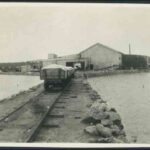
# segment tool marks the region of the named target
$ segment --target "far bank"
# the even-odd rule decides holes
[[[92,70],[88,71],[84,71],[85,76],[89,78],[94,77],[104,76],[111,75],[126,74],[132,73],[130,74],[135,73],[137,73],[150,72],[150,69],[132,69],[130,70],[104,70],[96,71]]]
[[[40,76],[40,72],[0,72],[0,75],[18,75],[31,76]]]

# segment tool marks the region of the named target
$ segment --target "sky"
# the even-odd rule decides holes
[[[49,3],[50,4],[34,3],[14,3],[10,4],[6,3],[0,3],[0,62],[15,62],[32,60],[41,59],[48,59],[48,53],[54,53],[60,56],[74,54],[86,49],[87,48],[96,43],[100,43],[110,47],[121,52],[128,54],[129,52],[129,42],[131,46],[131,54],[137,54],[146,55],[150,56],[150,5],[148,4],[102,4],[65,4],[59,3],[55,4]]]

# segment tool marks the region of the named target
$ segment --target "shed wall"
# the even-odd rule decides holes
[[[121,65],[122,61],[122,54],[116,51],[114,51],[106,47],[100,45],[96,45],[80,53],[82,59],[83,58],[89,58],[91,64],[93,64],[94,69],[100,69],[110,67],[114,65],[119,66]]]

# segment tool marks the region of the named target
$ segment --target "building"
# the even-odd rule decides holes
[[[75,54],[59,57],[55,54],[48,54],[48,59],[41,59],[23,62],[4,63],[0,63],[0,70],[4,72],[39,72],[41,68],[50,64],[57,64],[66,66],[79,67],[83,70],[93,70],[112,69],[119,69],[117,68],[126,69],[137,69],[150,68],[150,57],[148,56],[138,55],[124,54],[109,47],[99,43],[97,43],[93,45],[77,54]]]
[[[149,68],[150,66],[150,58],[149,56],[139,55],[131,55],[123,54],[122,57],[122,68],[125,69],[132,69],[130,68],[134,69],[138,69]]]
[[[51,64],[58,64],[67,66],[71,66],[73,67],[80,64],[82,70],[92,69],[97,70],[106,68],[110,68],[110,67],[114,68],[118,68],[121,66],[122,62],[122,53],[115,50],[99,43],[96,43],[90,47],[80,52],[81,53],[66,56],[58,57],[54,54],[50,54],[51,57],[47,57],[50,58],[44,61],[43,62],[43,66],[45,66]]]
[[[21,67],[21,72],[26,73],[26,72],[30,72],[31,70],[31,66],[29,65],[24,65],[22,66]]]
[[[88,68],[96,70],[107,68],[111,67],[118,68],[121,66],[122,62],[122,53],[115,50],[99,43],[98,43],[94,45],[81,52],[80,51],[80,56],[81,58],[88,59],[88,63],[86,64],[86,68]]]
[[[52,59],[57,58],[57,55],[55,54],[48,54],[48,59]]]
[[[25,63],[23,62],[15,62],[11,63],[0,63],[0,70],[4,72],[20,72],[21,70],[21,66],[25,65]]]

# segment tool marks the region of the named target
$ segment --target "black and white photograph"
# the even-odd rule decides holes
[[[69,143],[76,144],[93,144],[97,146],[115,144],[123,145],[134,144],[150,144],[150,43],[150,4],[126,4],[80,3],[6,3],[0,2],[0,143],[21,143],[46,144],[50,145],[55,143],[56,145]]]

